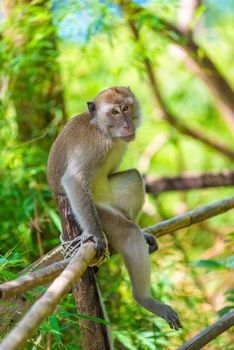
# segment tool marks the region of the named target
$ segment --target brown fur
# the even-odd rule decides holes
[[[91,123],[92,118],[88,112],[86,112],[71,119],[64,127],[53,144],[49,155],[47,173],[49,185],[54,194],[64,192],[64,189],[61,185],[61,180],[66,170],[70,156],[75,149],[79,145],[84,153],[84,157],[87,157],[94,171],[94,169],[99,161],[106,156],[111,147],[111,140],[103,136],[103,135],[97,127]],[[94,149],[96,154],[91,157],[88,154],[94,153]],[[92,160],[94,164],[91,164]]]
[[[84,151],[85,161],[88,161],[94,170],[103,159],[109,155],[108,159],[113,162],[111,154],[117,149],[120,150],[120,156],[115,165],[113,164],[112,169],[110,169],[110,173],[118,167],[126,148],[126,144],[120,140],[112,140],[108,135],[104,135],[101,127],[99,127],[98,122],[93,122],[93,119],[90,114],[86,112],[71,119],[62,130],[53,144],[49,155],[47,175],[48,175],[48,181],[51,189],[55,194],[64,191],[63,187],[61,185],[61,179],[65,172],[71,154],[78,145]],[[132,93],[129,88],[123,87],[112,87],[114,88],[107,89],[98,94],[94,100],[98,110],[98,108],[102,102],[115,104],[123,101],[130,96],[136,101],[135,97]],[[140,120],[139,104],[135,101],[136,105],[132,113],[137,114]]]

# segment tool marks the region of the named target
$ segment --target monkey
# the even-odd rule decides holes
[[[145,192],[142,176],[135,168],[120,172],[117,171],[129,143],[134,140],[137,128],[140,126],[141,118],[140,104],[129,87],[111,87],[101,92],[91,101],[87,102],[87,111],[71,119],[63,128],[52,145],[49,156],[47,173],[49,186],[54,194],[64,193],[68,199],[75,218],[82,230],[82,242],[93,241],[97,250],[96,257],[104,255],[106,244],[103,233],[104,232],[110,245],[114,251],[122,255],[131,280],[133,298],[144,308],[166,320],[171,328],[177,330],[182,327],[181,323],[177,314],[171,307],[153,298],[150,292],[150,263],[149,254],[157,250],[157,241],[152,235],[143,235],[137,221],[143,205]]]

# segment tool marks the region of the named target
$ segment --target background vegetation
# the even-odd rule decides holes
[[[86,103],[101,90],[114,85],[130,86],[141,102],[144,119],[136,140],[131,144],[121,169],[136,167],[153,178],[185,174],[233,171],[234,153],[233,141],[234,125],[234,95],[233,90],[234,58],[234,6],[232,1],[221,2],[217,0],[195,1],[164,0],[144,1],[118,1],[60,0],[47,1],[3,0],[2,5],[2,15],[0,41],[1,64],[0,69],[0,153],[0,167],[1,277],[2,281],[13,278],[18,271],[59,243],[60,222],[56,205],[49,190],[46,178],[46,166],[49,148],[60,129],[68,119],[86,109]],[[170,330],[164,321],[138,307],[132,299],[129,280],[120,258],[114,255],[108,263],[101,267],[98,278],[116,342],[115,349],[173,349],[233,307],[233,276],[231,272],[234,258],[232,254],[233,232],[233,213],[230,212],[201,224],[159,239],[160,250],[152,256],[152,292],[159,300],[172,304],[181,317],[184,328],[178,332]],[[139,224],[144,227],[194,208],[233,195],[233,187],[214,187],[214,188],[164,192],[148,195]],[[70,294],[63,303],[41,328],[29,345],[28,349],[76,349],[79,340],[78,317]],[[207,348],[231,350],[233,340],[230,331],[215,339]],[[34,295],[28,293],[29,301]],[[192,4],[197,5],[193,12]]]

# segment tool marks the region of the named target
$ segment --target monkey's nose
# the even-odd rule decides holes
[[[129,130],[130,129],[130,125],[126,122],[124,122],[123,127],[125,129]]]

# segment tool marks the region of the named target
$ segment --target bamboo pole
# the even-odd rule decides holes
[[[158,224],[143,229],[143,233],[147,233],[157,236],[155,237],[160,237],[164,235],[172,233],[178,230],[206,220],[214,216],[219,215],[229,210],[234,208],[234,196],[218,201],[199,208],[194,209],[185,213],[170,219],[164,221]]]
[[[198,350],[202,348],[207,344],[234,325],[234,311],[233,311],[229,313],[220,318],[217,322],[206,328],[199,333],[177,349],[178,350]]]
[[[24,276],[22,276],[17,279],[4,283],[0,285],[0,300],[4,300],[8,299],[13,296],[23,293],[37,286],[46,284],[55,279],[64,269],[68,265],[71,260],[71,258],[59,261],[39,270],[32,272]]]
[[[158,237],[162,236],[203,221],[214,216],[219,215],[234,208],[234,196],[233,196],[199,208],[194,209],[185,213],[152,226],[142,229],[143,232],[152,234]],[[52,264],[47,267],[41,269],[30,273],[15,280],[7,282],[1,285],[0,286],[0,300],[8,299],[13,295],[19,294],[39,285],[42,285],[51,281],[67,266],[69,259],[66,259]],[[97,287],[91,287],[94,282],[93,270],[91,268],[89,275],[86,271],[87,277],[82,278],[80,282],[80,286],[76,289],[80,291],[80,293],[87,297],[87,290],[91,290],[95,289],[96,297],[98,296]],[[91,311],[98,314],[95,316],[101,318],[99,313],[92,307],[86,311],[89,315]],[[57,247],[56,250],[56,254],[61,258],[61,248]],[[50,258],[45,258],[46,254],[42,260],[43,264],[50,261]],[[86,306],[79,306],[79,314],[80,313],[85,313],[80,308]],[[90,300],[95,299],[94,294],[90,296]],[[37,262],[36,266],[40,266],[40,262]],[[90,303],[86,300],[86,305]],[[100,315],[104,315],[102,311]],[[50,255],[49,251],[48,255]]]
[[[73,283],[77,281],[85,271],[87,267],[92,261],[96,252],[93,242],[88,242],[81,247],[78,255],[74,256],[68,265],[58,278],[57,277],[40,299],[34,303],[34,304],[19,323],[7,336],[0,345],[0,350],[21,350],[27,341],[29,339],[40,324],[46,317],[52,313],[55,307],[66,293],[72,288]]]

